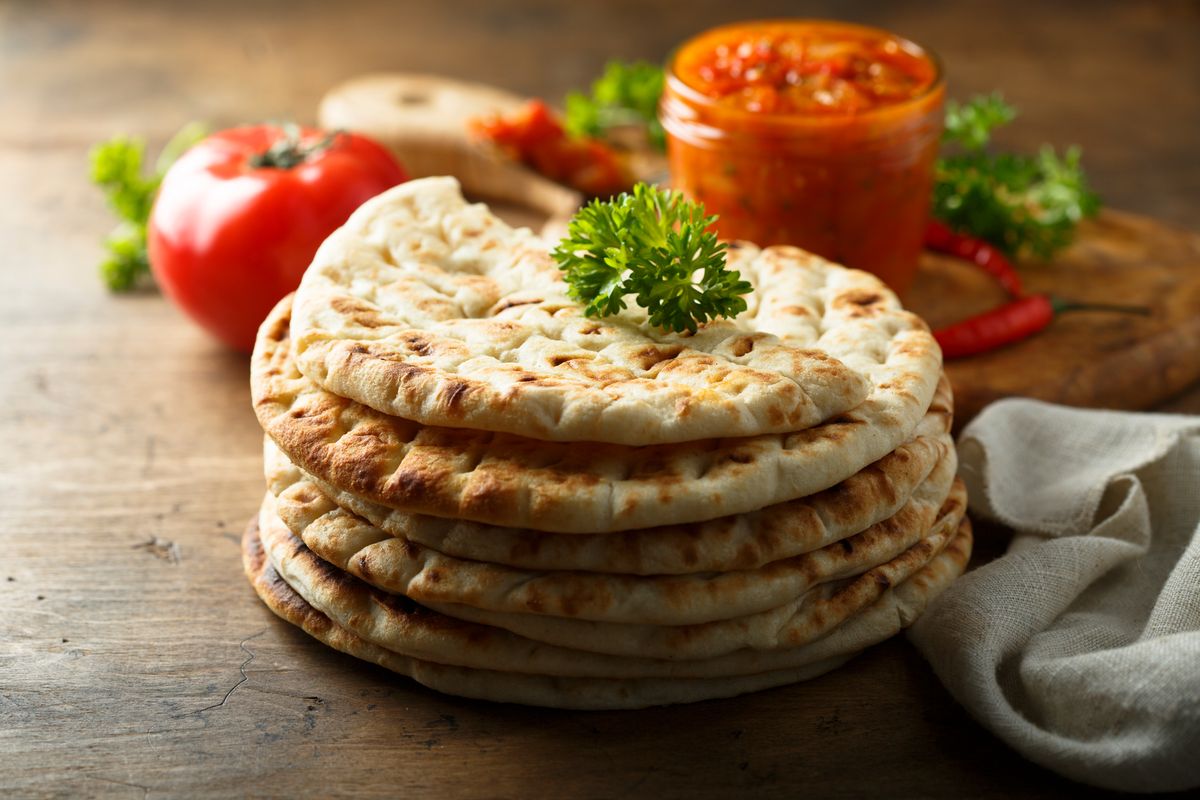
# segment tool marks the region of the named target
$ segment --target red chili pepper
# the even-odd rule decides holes
[[[1021,278],[1004,254],[994,246],[983,240],[953,231],[945,224],[937,220],[929,220],[925,234],[925,246],[930,250],[951,255],[973,262],[997,279],[1013,298],[1021,297],[1023,293]]]
[[[1023,297],[1003,306],[934,332],[946,359],[969,356],[988,351],[1023,339],[1047,327],[1057,314],[1068,311],[1085,310],[1143,314],[1149,314],[1148,308],[1118,305],[1073,303],[1041,293]]]

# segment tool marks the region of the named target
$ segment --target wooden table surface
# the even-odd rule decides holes
[[[441,696],[332,652],[270,615],[241,576],[238,536],[262,493],[258,429],[249,405],[246,359],[214,345],[155,294],[109,297],[94,274],[111,218],[85,178],[87,147],[116,132],[142,132],[155,148],[188,119],[225,124],[271,118],[311,119],[323,90],[356,73],[377,69],[420,70],[491,82],[552,98],[586,82],[610,56],[656,58],[695,29],[733,18],[787,14],[795,4],[696,2],[686,4],[525,2],[506,5],[482,1],[421,4],[215,3],[6,3],[0,6],[0,591],[0,791],[9,796],[271,796],[578,797],[865,796],[1057,796],[1079,788],[1017,757],[957,707],[906,640],[892,640],[818,681],[743,698],[633,713],[567,713],[475,703]],[[1200,9],[1188,3],[969,4],[856,2],[839,13],[903,32],[939,51],[950,68],[952,96],[999,87],[1025,112],[1008,144],[1081,143],[1095,182],[1111,205],[1194,228],[1200,208],[1200,92]],[[979,548],[993,555],[1004,546],[1000,533],[983,531]],[[1195,391],[1168,408],[1200,412]],[[836,15],[834,2],[813,2],[805,13]]]

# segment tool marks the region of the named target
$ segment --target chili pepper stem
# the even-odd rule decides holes
[[[934,332],[946,358],[957,358],[985,352],[1022,340],[1047,327],[1058,314],[1065,311],[1093,311],[1127,313],[1145,315],[1150,312],[1149,308],[1115,304],[1073,302],[1041,294],[1032,294]]]
[[[1117,304],[1076,302],[1056,297],[1051,297],[1051,305],[1055,314],[1073,311],[1090,311],[1124,313],[1148,316],[1151,310],[1147,307]]]

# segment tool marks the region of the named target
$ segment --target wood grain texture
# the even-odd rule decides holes
[[[1016,757],[957,708],[906,641],[892,641],[813,683],[739,699],[630,714],[572,714],[478,704],[441,697],[329,651],[282,623],[258,602],[241,574],[237,535],[261,496],[259,432],[249,405],[246,361],[207,340],[154,294],[110,298],[93,273],[111,219],[85,178],[87,146],[117,131],[143,132],[156,148],[184,121],[202,117],[218,125],[274,117],[313,118],[318,97],[336,81],[371,70],[426,70],[554,97],[589,80],[608,56],[655,58],[700,27],[733,18],[791,13],[789,4],[695,2],[685,15],[671,4],[522,2],[506,6],[482,1],[438,4],[205,3],[0,3],[0,533],[0,791],[7,797],[349,796],[504,797],[643,797],[807,796],[1055,797],[1081,790]],[[999,0],[983,4],[808,3],[804,13],[846,16],[895,28],[937,49],[951,66],[954,94],[1001,86],[1026,112],[1016,145],[1079,140],[1110,204],[1188,226],[1200,211],[1200,162],[1193,156],[1200,102],[1189,77],[1200,72],[1200,15],[1190,3],[1013,6]],[[980,529],[977,545],[984,559],[1003,548],[1003,531]],[[1175,411],[1200,412],[1200,393],[1171,403]]]
[[[1200,236],[1136,215],[1107,210],[1082,225],[1076,243],[1050,263],[1021,265],[1019,269],[1029,292],[1044,292],[1078,302],[1119,303],[1149,309],[1148,316],[1080,311],[1061,314],[1048,329],[1024,341],[987,354],[947,362],[947,372],[955,388],[956,424],[959,428],[991,401],[1010,396],[1025,396],[1076,406],[1138,410],[1162,404],[1200,379]],[[924,258],[919,276],[905,303],[937,328],[1007,302],[996,282],[968,263],[930,254]]]

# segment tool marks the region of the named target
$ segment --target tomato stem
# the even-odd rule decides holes
[[[301,164],[330,147],[341,132],[340,130],[331,132],[319,140],[307,143],[303,141],[300,128],[294,124],[282,125],[283,136],[276,140],[267,150],[252,156],[248,161],[250,168],[291,169]]]

